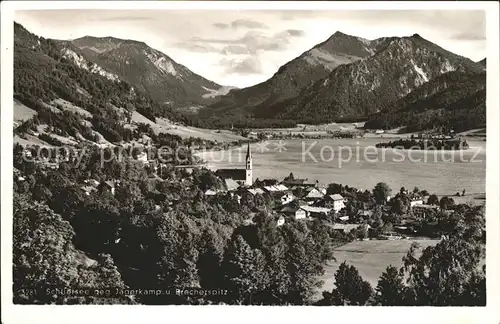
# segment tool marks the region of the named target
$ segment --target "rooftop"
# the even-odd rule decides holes
[[[304,206],[299,207],[307,212],[316,213],[323,213],[327,214],[332,210],[329,208],[322,207]]]
[[[336,201],[340,200],[344,200],[343,196],[342,196],[339,194],[332,194],[334,195],[329,195],[328,197],[333,200]]]
[[[246,180],[246,170],[242,168],[241,169],[235,168],[231,169],[219,169],[214,173],[217,175],[223,178],[230,178],[234,180],[238,180],[242,181]]]
[[[440,206],[432,205],[424,204],[421,204],[413,206],[413,208],[417,208],[434,209],[438,209],[439,207]]]

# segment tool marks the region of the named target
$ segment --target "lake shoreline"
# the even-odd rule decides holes
[[[284,147],[279,147],[280,141],[270,140],[251,143],[254,179],[283,178],[293,173],[310,181],[318,180],[325,183],[340,183],[364,190],[371,189],[379,181],[384,181],[394,189],[402,187],[424,187],[434,193],[452,195],[464,189],[470,193],[486,193],[485,177],[486,146],[482,141],[471,141],[469,150],[452,151],[438,150],[425,151],[417,150],[378,149],[374,147],[379,139],[355,139],[293,140],[281,141]],[[206,167],[210,169],[225,168],[237,168],[245,166],[246,144],[236,145],[227,150],[200,150],[195,155],[206,162]]]

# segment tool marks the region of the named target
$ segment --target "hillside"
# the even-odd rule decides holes
[[[84,57],[95,62],[141,90],[145,91],[156,101],[174,106],[186,106],[213,103],[215,96],[227,93],[229,89],[206,79],[194,73],[165,54],[148,46],[145,43],[131,40],[126,40],[110,37],[100,38],[87,36],[69,42],[80,49]]]
[[[404,97],[394,102],[383,111],[370,117],[363,127],[367,129],[391,129],[404,126],[403,132],[412,132],[433,129],[453,130],[459,132],[486,126],[486,73],[463,73],[455,71],[446,73],[422,85]]]
[[[80,50],[73,45],[36,36],[15,22],[14,29],[14,114],[16,121],[15,142],[58,146],[62,143],[76,144],[86,142],[97,144],[123,143],[143,138],[140,131],[141,124],[160,123],[152,135],[157,135],[158,130],[185,138],[193,136],[202,137],[206,139],[237,140],[238,136],[227,134],[214,134],[178,125],[178,121],[186,123],[185,119],[166,104],[161,104],[152,99],[147,92],[137,88],[121,78],[108,69],[84,57]],[[144,117],[138,121],[132,117],[139,115]]]

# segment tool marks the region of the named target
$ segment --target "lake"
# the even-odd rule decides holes
[[[403,186],[411,190],[415,186],[439,195],[451,195],[464,189],[469,194],[485,192],[486,158],[486,142],[469,140],[470,149],[462,151],[432,151],[387,149],[375,148],[375,144],[389,139],[369,138],[367,139],[338,139],[304,140],[296,139],[280,141],[272,141],[251,144],[253,163],[253,179],[275,178],[281,180],[292,172],[296,178],[306,178],[310,181],[319,180],[322,184],[337,183],[363,189],[371,189],[379,182],[385,182],[396,192]],[[247,146],[216,152],[211,151],[201,152],[197,154],[207,162],[207,167],[211,169],[234,167],[244,167]]]

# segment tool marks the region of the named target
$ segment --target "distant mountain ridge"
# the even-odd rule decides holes
[[[291,120],[303,123],[319,123],[335,121],[339,119],[350,119],[363,118],[384,109],[427,82],[443,74],[454,71],[471,74],[484,72],[483,66],[466,58],[448,51],[416,34],[408,37],[388,37],[372,40],[372,41],[340,33],[336,33],[328,39],[280,68],[274,76],[265,82],[252,87],[233,91],[218,102],[200,111],[204,118],[233,115],[233,119],[244,118]],[[291,80],[303,80],[300,84],[296,82],[293,88]],[[309,71],[313,71],[314,77],[309,76]],[[293,71],[287,77],[287,70]],[[323,69],[310,69],[318,66]],[[340,55],[341,51],[350,53]]]
[[[173,121],[182,120],[181,116],[170,107],[152,100],[148,93],[136,88],[109,70],[90,60],[86,59],[79,49],[73,45],[59,41],[36,36],[19,24],[14,23],[14,102],[18,102],[14,109],[23,105],[26,111],[31,111],[32,118],[21,118],[25,121],[14,130],[18,136],[24,136],[31,131],[52,139],[53,144],[63,140],[73,143],[90,142],[97,144],[108,142],[118,143],[123,141],[127,142],[133,139],[135,125],[131,125],[131,119],[134,114],[140,114],[154,121],[158,117]],[[44,142],[36,136],[30,139],[42,144]],[[60,140],[55,142],[54,135]]]
[[[85,37],[71,41],[50,40],[32,34],[15,23],[15,97],[29,108],[41,101],[46,104],[58,98],[68,101],[92,113],[97,125],[111,124],[119,130],[123,121],[108,105],[131,111],[135,110],[152,120],[157,117],[163,117],[190,125],[208,128],[239,128],[292,127],[299,123],[315,123],[368,119],[367,125],[374,128],[408,127],[418,129],[425,127],[450,127],[450,123],[461,129],[469,125],[482,125],[485,117],[485,69],[486,59],[476,62],[450,52],[416,34],[408,37],[387,37],[369,40],[337,32],[327,39],[284,65],[268,80],[252,87],[240,89],[219,85],[195,74],[166,55],[141,42],[107,37],[101,38]],[[472,122],[460,122],[458,118],[465,118]],[[459,113],[456,118],[451,115],[454,111]]]
[[[262,107],[264,111],[269,106],[281,101],[294,97],[305,88],[309,86],[315,81],[326,77],[338,66],[355,62],[370,56],[384,46],[391,39],[383,38],[372,41],[338,32],[331,37],[302,54],[296,58],[280,67],[278,71],[268,80],[257,85],[233,91],[208,108],[206,110],[232,114],[242,110],[249,110],[259,115],[258,110]]]
[[[324,79],[316,81],[313,85],[307,88],[278,114],[284,118],[290,118],[304,121],[308,119],[312,122],[331,121],[335,118],[348,116],[357,117],[366,116],[381,110],[392,102],[406,95],[428,81],[447,72],[454,71],[478,73],[482,72],[482,67],[470,60],[449,52],[426,40],[417,35],[409,37],[394,38],[382,49],[366,59],[349,64],[340,66]]]
[[[184,66],[176,62],[172,58],[140,41],[118,39],[113,37],[106,37],[102,38],[87,36],[67,42],[80,49],[83,56],[97,63],[104,68],[112,72],[136,87],[147,92],[156,101],[174,106],[201,105],[213,102],[215,97],[224,93],[227,88],[196,74]]]

